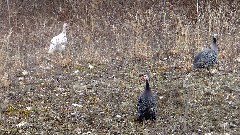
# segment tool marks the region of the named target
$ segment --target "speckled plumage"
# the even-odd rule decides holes
[[[193,68],[206,68],[216,63],[217,55],[217,54],[214,50],[210,49],[206,49],[203,51],[198,53],[195,57],[193,63]]]
[[[138,99],[137,110],[138,108],[137,113],[137,120],[140,121],[145,120],[143,119],[148,120],[148,119],[155,120],[156,118],[156,105],[155,98],[149,86],[148,78],[145,74],[144,78],[146,82],[146,86],[144,91],[139,97]]]
[[[193,62],[193,66],[194,70],[196,68],[207,68],[211,66],[216,63],[217,59],[217,53],[218,55],[216,41],[216,37],[214,34],[213,38],[213,42],[211,46],[211,49],[207,48],[204,50],[198,53],[194,58]]]

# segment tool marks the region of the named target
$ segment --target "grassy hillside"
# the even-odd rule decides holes
[[[240,42],[240,4],[239,0],[230,1],[226,0],[201,1],[197,4],[195,0],[168,1],[142,0],[131,1],[127,0],[61,0],[50,2],[46,0],[39,1],[21,0],[16,1],[0,0],[0,7],[0,93],[0,134],[130,134],[239,134],[240,79]],[[144,84],[138,76],[145,73],[149,74],[151,87],[157,98],[157,118],[156,122],[146,121],[142,124],[135,122],[137,98],[144,88]],[[191,65],[194,54],[211,45],[211,36],[214,32],[218,34],[217,41],[219,48],[218,64],[212,68],[210,76],[207,70],[191,70]],[[70,23],[67,35],[69,43],[66,50],[63,54],[57,53],[51,55],[47,53],[51,38],[60,33],[64,22]],[[92,64],[95,68],[88,68]]]

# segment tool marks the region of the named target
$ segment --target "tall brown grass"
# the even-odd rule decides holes
[[[1,1],[2,11],[0,15],[2,19],[1,24],[1,36],[2,41],[1,54],[1,66],[4,71],[13,72],[20,69],[28,69],[41,64],[48,55],[46,52],[52,37],[60,32],[62,23],[67,22],[71,24],[68,34],[69,43],[67,56],[72,64],[81,61],[86,61],[100,63],[110,64],[112,59],[119,58],[126,61],[137,59],[154,64],[161,63],[165,63],[167,69],[174,67],[183,68],[185,71],[190,69],[193,56],[204,47],[208,47],[211,42],[210,35],[213,33],[218,33],[219,59],[220,66],[222,70],[230,71],[239,70],[238,64],[235,59],[239,58],[239,10],[239,4],[237,0],[231,1],[223,0],[225,1],[200,1],[197,14],[196,1],[130,1],[124,0],[102,1],[94,0],[90,1],[70,0],[66,1],[62,0],[52,2],[44,0],[45,1]],[[12,33],[8,34],[11,29]]]
[[[53,1],[45,0],[34,1],[26,0],[0,0],[0,84],[1,94],[0,102],[2,126],[0,123],[1,131],[10,134],[24,132],[25,127],[19,128],[15,126],[24,121],[28,122],[28,131],[45,133],[59,131],[65,133],[69,131],[82,133],[89,131],[106,134],[107,133],[116,134],[120,131],[126,134],[132,133],[155,134],[160,131],[176,134],[175,130],[179,130],[182,134],[191,133],[207,133],[213,130],[217,133],[225,131],[225,127],[220,127],[219,124],[228,123],[227,131],[238,132],[233,130],[237,129],[237,91],[237,79],[234,80],[239,72],[239,52],[240,31],[239,27],[240,9],[238,0],[209,0],[199,1],[198,5],[195,0],[104,0],[57,0]],[[132,122],[135,116],[137,96],[142,91],[143,87],[138,79],[139,74],[146,72],[150,73],[152,90],[157,93],[159,116],[156,123],[146,123],[152,126],[145,126]],[[192,60],[195,54],[211,44],[211,37],[212,33],[218,33],[218,39],[217,43],[219,47],[218,67],[222,72],[213,77],[205,76],[196,79],[190,74],[183,74],[191,69]],[[69,43],[65,52],[51,55],[47,53],[51,38],[60,33],[64,21],[70,24],[67,34]],[[234,72],[228,76],[223,76],[224,72]],[[89,64],[95,67],[89,70]],[[80,103],[82,105],[72,106]]]

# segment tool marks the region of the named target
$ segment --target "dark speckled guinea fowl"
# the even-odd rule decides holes
[[[138,121],[149,120],[149,119],[151,120],[155,120],[156,118],[156,105],[155,98],[150,88],[149,83],[149,79],[147,75],[143,75],[142,78],[144,81],[145,79],[146,84],[145,88],[143,92],[139,97],[138,99],[137,110],[137,119]]]
[[[193,63],[193,69],[198,68],[208,68],[216,63],[217,60],[218,50],[216,42],[217,39],[216,38],[217,34],[214,34],[213,37],[213,41],[211,45],[211,48],[207,48],[204,50],[198,53],[197,54],[194,58]]]

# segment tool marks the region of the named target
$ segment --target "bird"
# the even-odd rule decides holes
[[[59,35],[55,36],[51,39],[51,43],[48,51],[49,54],[54,53],[56,51],[63,52],[65,49],[68,42],[67,39],[66,31],[68,24],[66,23],[63,24],[63,29],[61,33]]]
[[[200,68],[207,68],[209,71],[209,67],[215,64],[217,60],[218,50],[217,43],[216,45],[217,40],[216,35],[217,37],[217,34],[213,34],[212,39],[212,41],[211,48],[207,48],[200,52],[196,54],[196,56],[194,58],[192,66],[193,69]]]
[[[145,80],[146,84],[145,88],[142,94],[138,97],[137,110],[137,121],[143,122],[142,121],[145,119],[146,120],[156,120],[156,105],[155,96],[153,94],[149,85],[149,79],[148,75],[143,75],[142,78],[142,80]]]

